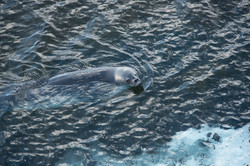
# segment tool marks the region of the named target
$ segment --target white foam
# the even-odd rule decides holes
[[[250,124],[236,130],[232,129],[227,130],[219,128],[212,128],[205,125],[199,130],[193,129],[189,129],[183,132],[179,132],[174,136],[172,141],[168,145],[169,147],[164,155],[163,149],[160,149],[160,154],[164,156],[159,161],[159,163],[166,163],[166,160],[169,160],[168,164],[185,165],[190,165],[194,166],[198,165],[233,166],[245,166],[250,164],[250,141],[249,143],[250,135],[249,130]],[[216,141],[212,138],[215,133],[220,136],[219,141]],[[207,136],[208,133],[212,133],[210,137]]]
[[[245,166],[250,165],[250,123],[238,129],[222,129],[218,127],[210,127],[204,124],[200,130],[191,128],[185,131],[178,132],[175,136],[172,137],[172,141],[164,145],[159,148],[155,152],[150,154],[146,151],[142,154],[138,156],[129,157],[121,159],[121,160],[111,157],[104,152],[100,156],[100,150],[98,153],[92,154],[92,161],[95,161],[96,165],[134,165],[141,166],[139,165],[173,166],[197,166],[201,165],[216,166]],[[84,158],[80,161],[65,160],[68,156],[65,156],[63,161],[59,162],[58,165],[69,165],[73,164],[80,165],[86,162]],[[213,137],[217,136],[217,139],[213,138]],[[71,152],[70,156],[73,157]]]

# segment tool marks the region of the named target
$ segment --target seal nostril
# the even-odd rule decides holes
[[[135,79],[134,81],[135,83],[139,81],[139,79]]]

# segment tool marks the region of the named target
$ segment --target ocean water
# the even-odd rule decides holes
[[[5,0],[0,2],[0,165],[6,166],[11,165],[86,165],[90,166],[109,165],[160,165],[167,166],[194,165],[250,166],[250,106],[249,76],[250,70],[250,2],[246,0],[233,0],[227,1],[206,0],[198,1],[192,0],[118,1],[114,0],[104,1],[93,0],[87,1],[68,0],[64,1],[27,1]],[[53,76],[67,72],[102,66],[129,66],[137,71],[142,82],[141,87],[131,88],[99,82],[93,82],[80,86],[76,85],[49,87],[44,85],[47,79]]]

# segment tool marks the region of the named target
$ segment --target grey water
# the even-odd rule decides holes
[[[58,165],[62,164],[77,165],[139,165],[134,161],[141,156],[158,156],[162,153],[157,153],[166,143],[170,143],[176,134],[194,128],[198,130],[205,124],[218,127],[225,130],[234,128],[237,132],[250,122],[250,93],[249,89],[250,71],[250,2],[246,0],[228,0],[224,1],[208,0],[197,1],[193,0],[165,0],[141,1],[127,0],[123,1],[111,0],[107,1],[91,0],[83,1],[73,0],[59,1],[5,0],[0,2],[0,140],[0,165]],[[35,86],[26,86],[45,78],[68,72],[103,66],[128,66],[134,68],[138,72],[143,88],[133,90],[115,85],[95,82],[81,86],[45,87],[42,83]],[[145,165],[156,165],[157,161],[152,158]],[[21,91],[15,92],[18,86],[22,86]],[[171,156],[167,149],[164,155]],[[169,163],[164,165],[174,165],[177,163]]]

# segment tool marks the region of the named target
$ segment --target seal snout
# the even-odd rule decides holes
[[[135,84],[136,83],[140,80],[137,78],[135,79],[134,80]]]
[[[135,78],[133,81],[135,86],[139,85],[140,83],[140,79],[139,78]]]

